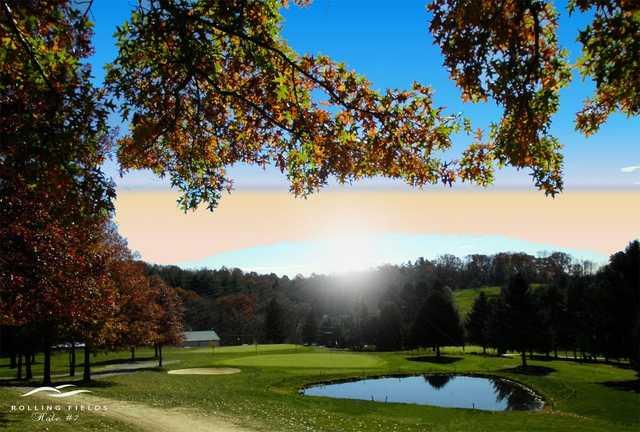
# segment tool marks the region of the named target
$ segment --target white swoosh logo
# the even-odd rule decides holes
[[[63,398],[83,393],[91,393],[91,391],[87,390],[73,390],[75,391],[71,391],[64,393],[56,394],[52,394],[48,396],[58,398]]]
[[[61,392],[61,388],[62,389],[70,387],[75,387],[75,385],[69,384],[66,384],[55,387],[56,388],[47,386],[39,387],[28,392],[20,396],[25,397],[41,392],[49,392],[48,396],[58,398],[62,398],[72,396],[83,393],[92,393],[88,390],[74,390],[67,392]]]

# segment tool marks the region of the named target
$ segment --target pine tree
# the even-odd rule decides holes
[[[268,343],[282,343],[285,339],[285,329],[284,314],[281,306],[278,302],[276,298],[272,298],[267,307],[265,321],[265,338]]]
[[[379,351],[393,351],[401,349],[403,342],[402,321],[398,307],[393,303],[387,303],[382,307],[378,321],[376,336],[376,349]]]
[[[317,341],[318,326],[317,321],[314,311],[310,310],[305,319],[302,329],[302,339],[305,344],[311,344]]]
[[[536,333],[537,331],[536,325],[538,321],[533,300],[528,283],[522,275],[518,274],[511,279],[507,286],[503,287],[501,294],[501,300],[504,306],[504,327],[507,345],[507,348],[513,350],[520,352],[522,360],[522,367],[527,368],[526,354],[535,344]]]
[[[470,343],[480,345],[483,349],[483,353],[486,353],[486,348],[488,344],[488,327],[491,310],[489,304],[488,299],[485,293],[482,290],[479,295],[475,300],[473,307],[466,320],[467,339]]]
[[[413,327],[413,344],[420,347],[431,346],[435,348],[437,357],[440,357],[440,347],[460,345],[464,344],[464,331],[460,317],[452,299],[451,290],[438,284],[436,284],[430,291],[423,306],[419,312]]]

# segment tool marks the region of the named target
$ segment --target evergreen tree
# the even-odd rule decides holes
[[[603,270],[601,282],[604,286],[600,290],[608,313],[606,323],[603,327],[606,334],[605,338],[607,345],[605,355],[616,358],[632,358],[636,347],[633,343],[633,329],[640,316],[640,241],[636,240],[628,244],[625,250],[611,256],[609,263]]]
[[[566,302],[566,295],[567,283],[566,278],[562,277],[547,288],[541,288],[539,297],[542,315],[541,319],[545,328],[548,330],[549,342],[549,347],[554,353],[556,359],[558,356],[558,350],[561,345],[566,344],[568,336],[567,307]]]
[[[485,293],[482,290],[475,300],[473,307],[466,320],[467,339],[470,343],[480,345],[483,349],[483,353],[486,353],[486,348],[488,344],[488,327],[491,310],[488,299]]]
[[[503,287],[501,294],[501,300],[504,305],[504,328],[508,350],[509,349],[517,351],[521,354],[523,368],[527,366],[526,357],[526,353],[534,347],[537,329],[537,315],[534,306],[533,300],[528,283],[522,275],[516,274],[511,280],[507,286]]]
[[[268,343],[282,343],[284,340],[286,335],[285,330],[284,314],[281,306],[276,298],[272,298],[267,307],[265,321],[265,338]]]
[[[633,352],[631,353],[630,362],[632,366],[636,371],[639,379],[640,379],[640,316],[636,323],[633,333],[633,337],[632,342]]]
[[[464,331],[460,317],[453,301],[450,289],[437,283],[430,291],[423,306],[419,312],[413,327],[413,343],[417,346],[431,346],[435,348],[437,357],[440,357],[440,347],[448,345],[462,345],[464,342]]]
[[[402,323],[400,312],[397,306],[393,303],[387,303],[382,307],[378,321],[376,337],[376,349],[379,351],[392,351],[401,349],[403,340]]]
[[[500,356],[508,350],[508,340],[507,335],[508,331],[507,326],[506,308],[501,298],[491,298],[488,302],[490,312],[487,324],[487,333],[488,345],[494,347]]]
[[[311,344],[317,341],[318,326],[317,321],[314,311],[310,310],[306,317],[305,321],[302,328],[302,339],[305,344]]]

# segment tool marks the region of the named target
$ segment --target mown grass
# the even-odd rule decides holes
[[[453,291],[453,298],[461,317],[464,318],[471,311],[476,298],[482,291],[489,297],[497,297],[500,293],[500,287],[492,286],[493,287],[471,288]]]
[[[27,405],[42,405],[42,401],[21,399],[18,392],[13,389],[0,387],[0,430],[10,432],[64,432],[68,431],[81,432],[111,431],[116,432],[137,432],[142,430],[134,426],[87,412],[72,412],[71,415],[76,417],[67,418],[68,412],[64,411],[68,403],[61,403],[62,410],[57,412],[55,416],[58,420],[46,421],[33,419],[32,413],[12,411],[12,406]]]
[[[537,375],[519,374],[515,369],[519,362],[517,358],[484,356],[455,349],[445,350],[450,362],[417,362],[406,359],[413,356],[431,356],[430,352],[368,353],[337,352],[319,348],[287,346],[259,347],[249,346],[240,348],[192,349],[166,349],[166,359],[180,361],[167,365],[168,370],[195,367],[234,366],[243,370],[239,374],[223,376],[170,375],[158,370],[98,379],[99,386],[91,389],[100,396],[140,402],[159,407],[185,407],[210,415],[227,416],[238,422],[266,431],[459,431],[463,430],[484,431],[637,431],[640,427],[640,394],[617,388],[610,383],[635,380],[634,371],[607,364],[581,364],[563,360],[553,361],[534,360],[530,363],[545,373]],[[545,397],[548,408],[541,412],[503,412],[495,413],[462,409],[452,409],[404,404],[391,404],[301,396],[298,392],[303,385],[338,378],[381,375],[394,373],[409,374],[426,372],[476,373],[505,376],[528,385]],[[64,357],[54,359],[54,364],[63,363]],[[140,350],[141,355],[149,355],[150,351]],[[126,359],[128,353],[119,353],[121,358]],[[103,361],[108,356],[98,356]]]
[[[384,366],[384,360],[378,356],[374,355],[351,353],[332,353],[329,357],[326,352],[312,353],[278,354],[260,355],[226,359],[218,362],[220,365],[240,367],[242,366],[257,367],[302,368],[308,369],[312,368],[335,369],[365,369],[378,368]]]
[[[464,319],[471,310],[476,299],[480,292],[484,292],[489,298],[499,296],[500,294],[501,287],[497,286],[484,286],[486,287],[470,288],[453,291],[453,298],[461,317]],[[545,285],[543,284],[531,284],[531,288],[534,290]]]

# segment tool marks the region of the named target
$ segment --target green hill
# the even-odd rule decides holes
[[[500,290],[500,286],[490,286],[492,287],[471,288],[453,291],[453,297],[461,317],[464,319],[471,310],[473,306],[474,301],[481,291],[485,293],[489,297],[499,296]]]
[[[453,292],[454,301],[463,320],[471,310],[473,306],[474,301],[482,290],[489,297],[499,296],[501,287],[497,286],[491,286],[487,287],[472,288],[457,290]],[[532,290],[535,290],[546,285],[544,284],[535,283],[530,285]]]

